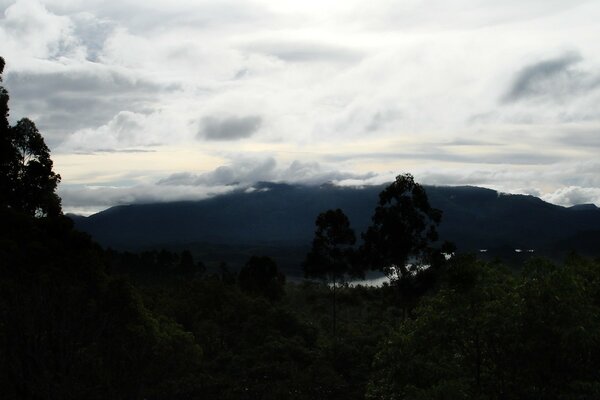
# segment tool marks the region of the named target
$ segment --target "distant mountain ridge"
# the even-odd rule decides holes
[[[357,234],[365,230],[369,223],[380,192],[385,186],[341,187],[332,185],[310,186],[263,182],[255,185],[255,190],[240,190],[203,200],[117,206],[88,217],[73,216],[77,229],[90,233],[101,245],[124,249],[137,249],[163,245],[178,246],[189,243],[203,243],[248,246],[308,246],[313,237],[315,217],[321,212],[333,208],[341,208],[348,216]],[[444,212],[439,230],[441,239],[455,242],[461,251],[476,251],[480,249],[509,248],[533,249],[542,253],[566,252],[572,249],[596,256],[600,255],[600,209],[593,205],[581,205],[568,208],[551,204],[533,196],[504,194],[489,189],[467,186],[452,187],[438,186],[425,186],[432,206]],[[577,248],[579,242],[585,243],[581,250]]]

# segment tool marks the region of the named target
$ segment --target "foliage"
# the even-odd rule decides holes
[[[354,260],[355,253],[353,247],[356,241],[355,235],[346,216],[341,209],[327,211],[319,214],[315,222],[316,230],[311,249],[307,255],[303,265],[303,269],[306,277],[314,277],[323,278],[327,281],[332,283],[332,326],[333,338],[337,343],[337,312],[336,295],[337,283],[343,281],[346,276],[362,276],[363,272],[355,268],[356,264]]]
[[[343,280],[346,275],[360,275],[362,271],[357,271],[352,269],[353,246],[356,241],[354,231],[350,228],[350,223],[347,217],[341,209],[327,211],[319,214],[315,222],[316,228],[312,246],[303,265],[305,276],[323,278],[334,283]]]
[[[253,256],[248,261],[244,267],[240,271],[238,275],[238,281],[241,289],[246,292],[261,295],[270,300],[279,300],[284,294],[283,286],[285,282],[285,276],[278,270],[277,265],[270,257],[264,257]]]
[[[376,358],[367,397],[373,399],[389,398],[400,399],[428,399],[442,396],[446,399],[557,399],[595,398],[598,394],[600,351],[600,325],[598,294],[600,278],[600,265],[581,260],[560,267],[543,260],[535,260],[528,265],[522,276],[515,276],[495,265],[484,264],[473,259],[460,259],[453,262],[442,289],[418,307],[415,319],[406,321],[382,346]]]
[[[10,210],[1,210],[0,217],[5,224],[0,232],[0,333],[0,386],[4,398],[36,399],[95,398],[133,399],[140,398],[159,398],[167,393],[174,396],[181,391],[180,382],[195,374],[201,361],[201,350],[192,337],[171,320],[152,313],[145,307],[135,289],[128,282],[108,276],[103,263],[102,251],[87,235],[74,231],[68,218],[38,219]],[[188,394],[194,391],[194,387],[187,386]],[[161,366],[169,366],[164,372]]]
[[[0,206],[8,207],[33,216],[56,216],[61,214],[60,199],[55,192],[61,176],[53,172],[53,164],[50,158],[50,152],[34,123],[26,118],[20,119],[14,127],[10,127],[8,120],[8,92],[0,85],[0,151],[1,155],[0,170]],[[4,60],[0,58],[0,76],[4,66]]]
[[[372,224],[363,235],[364,242],[363,251],[365,260],[374,268],[382,271],[393,280],[407,277],[418,269],[429,254],[431,243],[437,240],[438,236],[436,228],[441,219],[441,211],[435,209],[430,206],[425,189],[419,184],[415,182],[411,174],[398,175],[395,181],[383,190],[379,196],[379,201],[372,218]]]

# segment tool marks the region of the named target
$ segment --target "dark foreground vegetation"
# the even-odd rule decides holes
[[[38,219],[4,211],[0,248],[0,385],[3,399],[184,399],[195,398],[228,399],[577,399],[600,397],[600,263],[572,256],[562,266],[535,259],[518,272],[468,257],[456,257],[437,271],[433,284],[417,299],[410,299],[410,310],[405,315],[406,301],[395,286],[385,285],[378,288],[338,286],[336,296],[336,330],[333,334],[332,287],[313,282],[284,284],[266,258],[249,259],[248,269],[236,274],[224,268],[219,272],[203,272],[198,264],[181,262],[188,257],[166,253],[138,255],[104,252],[85,235],[72,230],[66,218]],[[171,261],[159,268],[159,259]]]
[[[600,261],[571,256],[559,264],[536,258],[517,268],[507,269],[498,262],[485,262],[468,255],[443,256],[454,251],[452,244],[441,244],[436,234],[441,212],[429,206],[425,190],[408,175],[403,175],[381,192],[370,226],[358,240],[342,210],[328,210],[317,216],[314,240],[303,265],[306,274],[319,280],[289,283],[270,257],[251,256],[241,270],[231,270],[224,264],[217,268],[207,267],[188,252],[151,251],[135,254],[102,249],[86,234],[74,230],[72,220],[62,215],[55,190],[60,177],[53,172],[48,149],[32,121],[24,120],[11,127],[8,123],[8,94],[0,86],[0,186],[0,399],[497,399],[591,399],[600,398]],[[380,287],[352,287],[343,282],[349,277],[362,275],[368,269],[380,270],[392,280]]]

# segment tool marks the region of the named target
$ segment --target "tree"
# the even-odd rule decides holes
[[[600,350],[598,346],[600,338],[600,266],[597,260],[570,259],[563,267],[542,259],[531,259],[518,274],[495,263],[484,263],[473,256],[453,258],[442,279],[440,290],[422,301],[416,309],[413,317],[387,334],[374,361],[366,399],[599,399],[600,389]]]
[[[479,262],[474,258],[455,259],[439,291],[434,295],[425,297],[415,309],[414,318],[407,319],[397,328],[393,329],[381,344],[380,352],[376,354],[366,399],[392,398],[397,399],[513,399],[546,398],[514,396],[508,388],[502,386],[502,382],[513,383],[518,377],[512,376],[514,372],[522,373],[522,368],[515,369],[511,362],[522,348],[517,336],[518,298],[513,290],[515,283],[511,274],[498,267]]]
[[[431,252],[430,246],[438,237],[436,228],[441,219],[441,211],[430,206],[425,189],[419,184],[415,182],[413,176],[409,174],[396,176],[396,180],[382,191],[379,196],[379,201],[372,218],[372,224],[363,235],[364,244],[360,250],[365,262],[372,268],[384,272],[397,286],[404,295],[408,294],[418,274],[423,268]]]
[[[353,247],[356,241],[356,237],[348,219],[341,209],[327,211],[319,214],[315,223],[316,227],[315,236],[310,250],[303,265],[305,276],[320,278],[332,283],[333,289],[333,335],[336,336],[336,284],[341,281],[347,276],[361,276],[362,272],[355,269],[352,261],[354,252]]]
[[[315,221],[316,229],[310,252],[309,252],[303,265],[305,276],[325,279],[333,283],[334,288],[337,281],[343,280],[345,275],[356,275],[357,271],[353,270],[351,259],[356,238],[348,219],[341,209],[329,210],[320,214]]]
[[[58,216],[61,212],[60,198],[55,192],[57,185],[60,181],[60,176],[52,171],[53,163],[50,157],[50,152],[37,128],[31,120],[24,118],[17,122],[16,126],[12,127],[12,138],[17,157],[14,163],[14,197],[12,201],[12,206],[17,209],[30,215],[43,216]]]
[[[9,97],[8,93],[4,87],[0,85],[0,203],[3,207],[8,204],[9,199],[10,177],[9,171],[10,169],[10,160],[14,159],[14,150],[9,139],[10,126],[8,120],[9,110],[8,103]],[[2,75],[5,63],[4,59],[0,56],[0,82],[2,82]]]
[[[192,278],[194,277],[195,270],[195,266],[193,256],[189,250],[183,250],[179,258],[179,263],[177,269],[179,273],[187,277]]]
[[[252,256],[242,268],[239,273],[238,280],[240,287],[243,291],[261,295],[271,300],[279,300],[283,295],[283,286],[285,282],[285,276],[278,270],[277,265],[273,259],[265,256]]]
[[[12,128],[8,122],[8,92],[0,86],[0,150],[2,158],[0,172],[0,188],[2,193],[0,199],[2,206],[16,210],[32,216],[56,216],[62,214],[60,198],[55,192],[61,176],[54,172],[50,152],[34,122],[26,118],[22,119]],[[0,81],[5,61],[0,57]]]

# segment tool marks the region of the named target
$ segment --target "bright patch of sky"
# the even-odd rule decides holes
[[[10,92],[11,121],[27,116],[35,121],[51,148],[56,170],[63,178],[60,189],[65,210],[87,213],[121,203],[201,198],[262,180],[313,183],[363,184],[386,182],[399,173],[412,172],[421,183],[443,185],[478,185],[508,192],[534,194],[557,204],[600,203],[600,46],[600,2],[567,0],[458,0],[288,1],[193,0],[104,1],[86,0],[0,0],[0,53],[7,61],[4,84]]]

